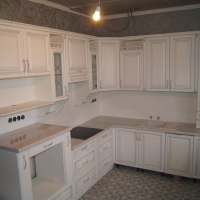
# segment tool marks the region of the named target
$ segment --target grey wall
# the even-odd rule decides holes
[[[131,33],[130,31],[130,27],[129,26],[123,31],[118,33],[114,33],[110,31],[109,31],[104,27],[107,27],[112,30],[119,30],[123,28],[127,24],[129,20],[127,16],[127,18],[114,19],[103,21],[99,23],[99,33],[98,35],[102,37],[113,37],[122,36],[141,35],[156,34],[165,33],[171,33],[176,32],[193,31],[200,30],[200,9],[193,9],[191,10],[186,10],[170,12],[161,13],[145,15],[137,16],[134,17],[131,24],[133,31],[135,28],[135,32]]]
[[[42,4],[39,4],[25,0],[0,0],[0,19],[1,19],[18,22],[35,25],[58,29],[74,32],[91,35],[93,35],[97,36],[98,34],[98,27],[93,20],[83,16],[78,15],[47,6]]]

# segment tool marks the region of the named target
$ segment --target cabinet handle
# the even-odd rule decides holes
[[[136,135],[136,140],[138,140],[138,132]]]
[[[44,149],[45,148],[52,145],[53,143],[52,141],[50,144],[46,145],[44,145]]]
[[[85,147],[81,149],[82,151],[88,148],[87,147],[86,145]]]
[[[29,72],[30,66],[29,65],[29,61],[27,60],[26,59],[27,63],[27,72]]]
[[[87,159],[88,160],[84,162],[83,165],[87,164],[89,160]]]
[[[89,181],[89,176],[85,181],[84,179],[84,183],[88,181]]]
[[[24,67],[23,71],[25,74],[26,70],[26,64],[24,59],[21,61],[24,63]]]
[[[170,81],[166,80],[166,86],[167,84],[166,88],[168,89],[168,82]]]
[[[102,88],[102,81],[100,81],[100,88]]]
[[[109,147],[108,146],[104,148],[102,149],[105,150]]]
[[[67,142],[68,140],[67,146],[69,146],[70,142],[69,136],[67,134]]]
[[[120,87],[122,88],[123,87],[122,84],[122,80],[120,80]]]
[[[65,85],[66,95],[67,97],[67,87]]]
[[[25,155],[23,155],[24,164],[24,168],[23,169],[25,170],[27,165],[26,158],[25,160]]]
[[[103,137],[107,137],[107,134],[103,135],[105,136],[101,136]]]
[[[171,79],[169,82],[169,89],[171,89]]]
[[[107,163],[104,164],[104,166],[108,165],[108,160]]]

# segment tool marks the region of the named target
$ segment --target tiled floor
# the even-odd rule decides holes
[[[126,167],[120,165],[119,169],[115,167],[98,182],[84,195],[79,199],[82,200],[143,200],[196,200],[200,200],[200,179],[195,184],[192,179],[175,177],[168,175],[161,176],[161,173],[144,170],[144,174],[141,171],[137,172],[136,168]]]

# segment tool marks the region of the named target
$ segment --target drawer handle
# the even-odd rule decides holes
[[[84,183],[88,181],[89,181],[89,176],[86,181],[85,179],[84,182]]]
[[[105,150],[109,147],[108,146],[104,148],[102,149]]]
[[[83,165],[87,163],[88,163],[89,160],[87,160],[87,161],[83,163]]]
[[[85,147],[81,149],[82,151],[88,148],[86,147],[88,146]]]
[[[24,168],[23,169],[25,170],[27,165],[26,158],[25,160],[25,155],[23,155],[24,163]]]
[[[101,136],[103,137],[107,137],[107,134],[103,135],[105,136]]]
[[[50,144],[46,145],[44,145],[44,149],[45,148],[52,145],[53,143],[52,141]]]
[[[108,165],[108,160],[107,163],[104,164],[104,166]]]

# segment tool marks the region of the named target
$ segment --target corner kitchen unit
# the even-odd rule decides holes
[[[31,200],[77,200],[99,180],[113,168],[114,164],[118,164],[191,178],[200,179],[200,128],[200,70],[199,31],[123,37],[104,38],[8,21],[0,20],[0,128],[0,199]],[[78,126],[83,127],[87,133],[92,129],[98,131],[86,137],[83,132],[79,138],[73,138],[73,131]],[[160,97],[170,105],[161,102],[158,107],[155,102]],[[146,96],[153,99],[153,104],[148,103]],[[151,115],[156,116],[158,120],[148,120]],[[151,104],[155,109],[150,109],[153,114],[148,111]],[[195,107],[195,111],[188,110]],[[124,105],[120,108],[119,103]],[[137,108],[132,106],[137,104]]]

